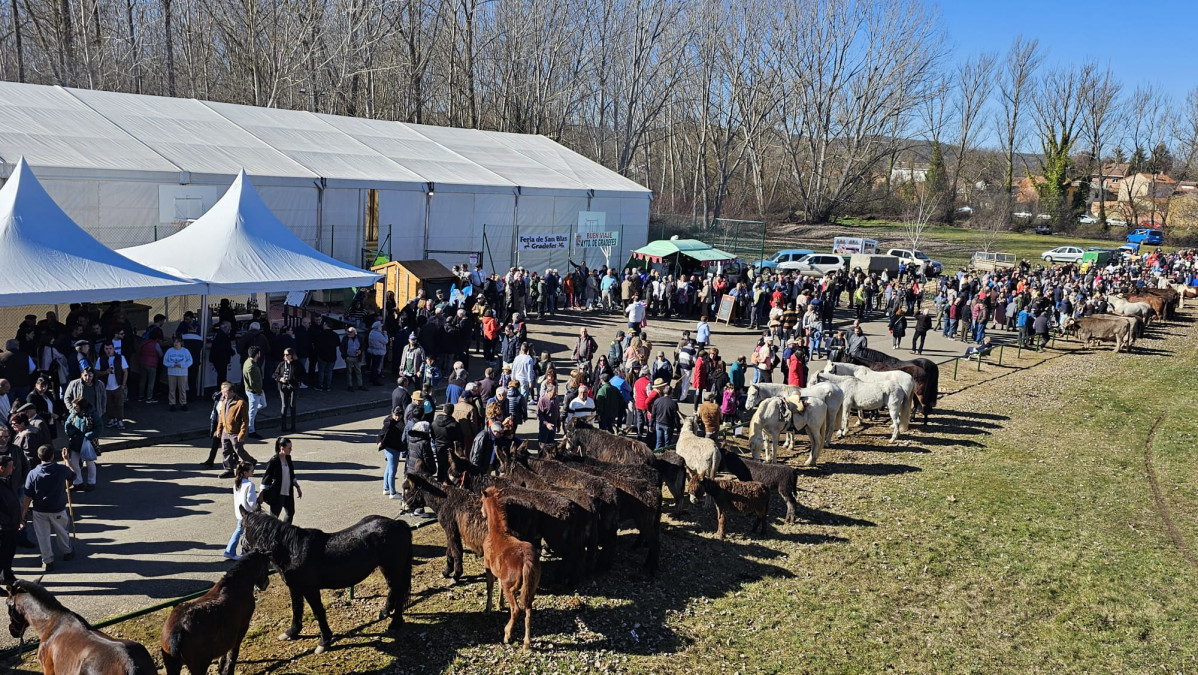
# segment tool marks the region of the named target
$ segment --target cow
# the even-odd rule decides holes
[[[1141,302],[1149,305],[1154,313],[1157,320],[1162,320],[1167,319],[1169,303],[1166,299],[1155,293],[1147,291],[1142,293],[1130,294],[1124,296],[1129,303],[1137,303]]]
[[[1126,346],[1130,352],[1131,327],[1128,322],[1095,316],[1088,316],[1068,320],[1065,325],[1065,330],[1074,335],[1087,346],[1093,341],[1114,341],[1116,353]]]
[[[1130,352],[1130,346],[1134,345],[1137,339],[1143,337],[1144,329],[1144,321],[1139,317],[1121,314],[1114,312],[1110,312],[1105,314],[1099,314],[1091,315],[1095,318],[1104,318],[1113,321],[1122,321],[1127,323],[1131,328],[1130,339],[1128,346]]]
[[[1172,287],[1178,295],[1178,299],[1179,307],[1184,309],[1184,302],[1186,298],[1198,299],[1198,287],[1181,284],[1177,284]]]

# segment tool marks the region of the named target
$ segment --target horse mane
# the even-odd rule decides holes
[[[236,581],[247,581],[252,584],[257,580],[249,578],[249,573],[253,571],[251,568],[256,565],[261,564],[265,561],[269,561],[269,556],[262,551],[255,549],[243,556],[228,570],[224,574],[217,584],[229,585]]]
[[[282,521],[261,511],[256,510],[245,515],[243,520],[247,540],[254,542],[251,546],[267,553],[279,567],[289,567],[292,559],[299,557],[304,544],[305,530]],[[277,555],[285,552],[286,557]]]
[[[486,516],[489,523],[493,517],[499,532],[506,533],[508,530],[507,518],[504,509],[499,506],[498,501],[504,493],[499,489],[490,485],[482,491],[481,497],[482,503],[487,512]]]
[[[880,351],[865,347],[862,347],[855,354],[851,355],[853,359],[866,362],[858,365],[867,365],[870,363],[879,363],[891,368],[899,368],[910,363],[897,358]]]
[[[27,593],[50,611],[65,613],[74,617],[78,620],[89,630],[93,630],[91,624],[82,616],[66,607],[39,583],[27,580],[17,580],[13,585],[14,591]]]

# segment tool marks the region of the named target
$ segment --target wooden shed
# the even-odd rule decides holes
[[[437,289],[443,290],[447,299],[450,294],[450,289],[459,278],[437,260],[425,260],[393,261],[374,266],[370,269],[383,275],[382,279],[375,283],[374,294],[376,305],[382,304],[386,291],[394,291],[398,307],[402,308],[410,300],[416,297],[420,290],[425,289],[426,297],[433,298]]]

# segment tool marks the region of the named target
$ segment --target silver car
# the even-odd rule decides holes
[[[817,254],[806,255],[795,262],[780,263],[777,267],[778,271],[786,273],[796,271],[805,276],[822,276],[830,272],[844,270],[844,260],[841,256],[833,254]]]
[[[1062,246],[1051,250],[1046,251],[1041,254],[1042,259],[1050,264],[1060,262],[1075,263],[1080,261],[1084,252],[1081,247],[1073,246]]]

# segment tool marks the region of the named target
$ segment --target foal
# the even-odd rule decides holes
[[[540,581],[540,563],[538,554],[531,544],[508,535],[506,515],[498,500],[502,493],[491,486],[483,491],[481,498],[481,510],[487,522],[487,535],[483,543],[483,556],[486,573],[487,599],[486,610],[491,611],[494,580],[498,577],[504,595],[510,607],[510,618],[504,629],[504,642],[509,644],[512,631],[522,611],[525,617],[524,649],[531,648],[530,632],[532,605]]]
[[[230,675],[234,673],[241,644],[250,625],[256,602],[254,590],[265,591],[269,583],[269,557],[264,553],[253,551],[241,558],[213,587],[207,594],[196,600],[178,605],[172,611],[163,627],[161,649],[164,665],[168,675],[179,675],[185,665],[193,675],[206,674],[212,661],[219,656],[218,673]]]

